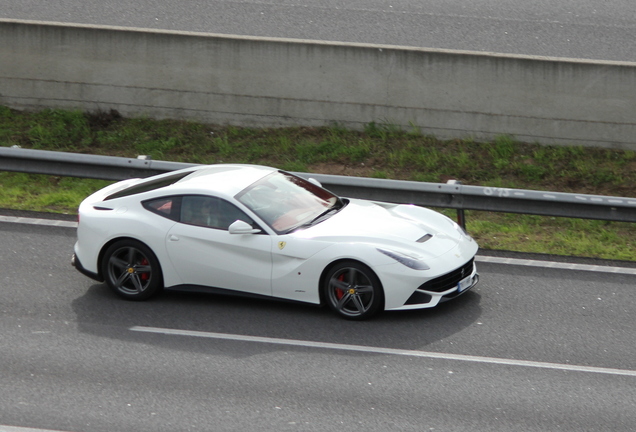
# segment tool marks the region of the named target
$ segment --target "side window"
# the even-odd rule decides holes
[[[237,207],[226,201],[215,197],[205,196],[184,196],[182,200],[180,221],[183,223],[200,226],[218,229],[227,230],[230,224],[240,219],[254,226],[253,220]]]
[[[177,221],[179,217],[179,210],[181,198],[179,197],[164,197],[162,198],[154,199],[142,202],[143,207],[148,210],[159,215],[175,221]]]

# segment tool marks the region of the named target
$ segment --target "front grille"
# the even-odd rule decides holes
[[[463,279],[471,275],[474,268],[474,258],[473,258],[463,266],[446,274],[431,280],[421,285],[418,289],[427,291],[438,292],[442,292],[457,286],[458,283]]]

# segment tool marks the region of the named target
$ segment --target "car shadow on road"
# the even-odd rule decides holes
[[[426,350],[427,346],[453,335],[474,324],[481,314],[480,295],[476,290],[468,292],[456,299],[439,305],[432,309],[386,312],[366,321],[349,321],[338,317],[325,307],[271,300],[262,300],[213,294],[191,293],[167,291],[157,297],[145,302],[128,301],[119,298],[103,284],[94,284],[84,294],[73,301],[72,307],[77,316],[79,331],[108,338],[129,338],[138,342],[164,345],[172,349],[199,350],[241,356],[245,355],[245,349],[234,351],[233,345],[218,339],[208,339],[163,335],[151,335],[127,330],[136,326],[274,338],[408,350]],[[264,344],[258,352],[277,350],[273,344]],[[176,338],[189,339],[198,341],[174,343]],[[284,350],[294,349],[283,345]]]

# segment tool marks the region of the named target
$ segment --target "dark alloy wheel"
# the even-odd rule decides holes
[[[380,311],[384,306],[384,295],[381,283],[373,271],[363,264],[353,261],[348,261],[337,264],[328,271],[323,288],[324,297],[331,309],[344,318],[354,320],[360,320],[368,318]]]
[[[127,299],[136,300],[144,300],[158,293],[162,288],[162,277],[159,263],[156,257],[148,247],[141,243],[133,240],[121,240],[111,245],[104,254],[102,262],[102,272],[108,286],[121,296]]]

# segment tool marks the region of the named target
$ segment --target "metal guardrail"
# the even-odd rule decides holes
[[[0,147],[0,170],[37,174],[110,180],[120,180],[138,177],[146,177],[195,165],[168,161],[155,161],[141,157],[135,159],[119,157],[28,149],[12,147]]]
[[[294,173],[304,177],[312,177],[321,182],[324,187],[339,195],[380,201],[456,209],[461,223],[463,210],[475,210],[626,222],[636,222],[636,198],[632,198],[514,189],[474,186],[458,184],[445,184],[304,173]],[[15,148],[0,147],[0,170],[39,174],[112,180],[149,176],[197,165],[165,161],[155,161],[142,157],[138,159]]]

